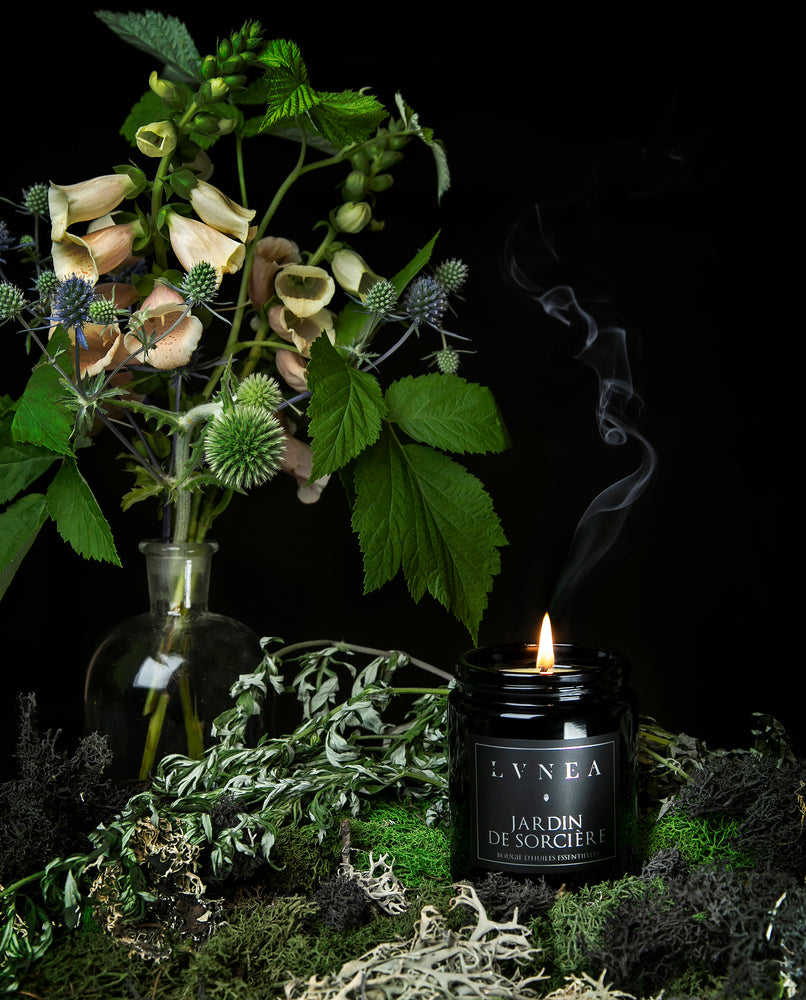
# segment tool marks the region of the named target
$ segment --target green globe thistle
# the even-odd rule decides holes
[[[279,470],[285,451],[285,440],[281,424],[271,412],[258,405],[236,406],[225,411],[210,423],[205,436],[204,447],[205,457],[212,471],[226,487],[240,491],[258,486],[269,480]]]
[[[456,374],[460,366],[460,359],[458,351],[450,347],[446,347],[435,353],[434,358],[436,366],[441,373],[451,375]]]
[[[431,277],[420,277],[413,282],[406,295],[404,306],[411,321],[415,326],[426,325],[439,328],[448,305],[448,296],[442,285],[435,279]]]
[[[383,317],[389,315],[394,308],[397,301],[397,292],[392,282],[387,279],[380,279],[373,284],[368,291],[365,298],[365,305],[368,310]]]
[[[0,287],[0,322],[15,318],[22,312],[27,303],[24,295],[20,289],[9,283],[3,283]]]
[[[198,305],[206,304],[214,300],[218,289],[218,277],[215,269],[209,262],[201,261],[191,267],[186,275],[180,290],[187,303],[192,307]]]
[[[258,406],[273,412],[277,410],[284,399],[281,388],[277,380],[263,373],[254,373],[247,376],[242,380],[237,389],[237,405]]]
[[[461,290],[467,280],[468,272],[468,268],[466,264],[457,258],[451,258],[441,263],[435,268],[434,275],[435,279],[441,284],[448,294],[454,294]]]
[[[113,300],[98,298],[91,303],[89,309],[89,319],[92,323],[105,326],[109,326],[116,322],[117,316],[117,311]]]
[[[23,205],[26,211],[32,215],[39,217],[46,218],[49,216],[49,208],[48,185],[41,183],[37,183],[28,188],[23,190]]]
[[[41,272],[37,277],[34,283],[34,288],[38,294],[41,300],[46,300],[52,297],[58,288],[60,282],[58,277],[53,270]]]

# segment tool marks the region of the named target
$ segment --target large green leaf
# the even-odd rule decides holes
[[[111,531],[88,485],[81,474],[74,458],[65,458],[59,471],[50,486],[46,495],[48,510],[60,534],[81,556],[120,565],[120,561],[114,543]]]
[[[362,141],[368,137],[386,116],[385,108],[373,97],[367,93],[348,90],[340,92],[318,92],[310,83],[307,69],[296,43],[283,39],[270,41],[259,59],[267,66],[266,83],[266,112],[261,125],[261,129],[274,129],[296,122],[313,126],[336,150]]]
[[[313,456],[312,479],[317,479],[340,469],[378,439],[386,407],[380,385],[371,374],[360,371],[349,365],[324,335],[313,342],[308,370],[308,385],[312,394],[308,409]]]
[[[95,13],[102,22],[127,43],[164,63],[163,75],[171,79],[191,84],[199,83],[201,78],[199,70],[200,56],[195,44],[185,24],[176,17],[149,10],[143,13],[107,11],[101,10]]]
[[[10,426],[4,422],[0,427],[0,503],[5,503],[24,490],[49,468],[58,457],[53,451],[25,442],[15,442],[11,434]]]
[[[475,641],[494,577],[500,570],[499,547],[508,544],[490,498],[479,481],[451,458],[424,445],[400,443],[388,427],[377,443],[355,462],[356,500],[353,513],[353,528],[358,534],[364,561],[365,593],[377,589],[402,570],[413,599],[418,602],[427,591],[461,621]]]
[[[33,543],[41,527],[47,519],[47,510],[45,497],[41,494],[30,494],[19,499],[0,515],[0,598],[4,595],[17,569]]]
[[[468,382],[458,375],[431,374],[404,377],[387,388],[386,397],[390,419],[416,441],[449,451],[460,453],[500,452],[508,446],[508,438],[499,409],[491,391],[484,386]]]
[[[42,364],[34,370],[19,401],[12,426],[12,433],[15,440],[21,443],[26,442],[40,446],[62,455],[72,454],[71,436],[73,429],[73,420],[69,410],[60,401],[61,391],[61,376],[50,364]]]

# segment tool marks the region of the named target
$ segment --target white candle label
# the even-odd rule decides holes
[[[617,733],[610,733],[595,737],[558,741],[496,739],[487,743],[470,737],[469,758],[474,769],[471,785],[474,798],[471,815],[477,863],[494,870],[552,870],[598,863],[616,857]]]

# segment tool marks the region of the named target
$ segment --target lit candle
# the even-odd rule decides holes
[[[448,699],[448,722],[453,874],[456,879],[479,877],[492,870],[520,877],[540,875],[570,884],[620,877],[634,869],[636,857],[637,798],[636,794],[637,706],[634,694],[624,685],[630,668],[624,655],[614,650],[580,645],[554,644],[548,615],[544,616],[539,642],[494,645],[468,652],[459,660],[455,686]]]

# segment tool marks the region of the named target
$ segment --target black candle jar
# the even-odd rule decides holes
[[[535,669],[536,645],[512,643],[468,651],[458,662],[456,683],[448,698],[448,726],[453,878],[479,878],[493,870],[518,877],[543,876],[553,882],[573,885],[621,877],[635,870],[637,851],[637,703],[634,693],[625,686],[630,665],[618,651],[580,645],[554,644],[555,668],[545,673]]]

